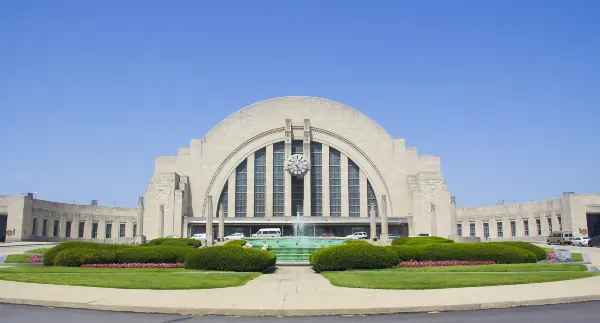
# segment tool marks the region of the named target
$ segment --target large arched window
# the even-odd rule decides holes
[[[284,142],[276,142],[270,147],[261,147],[236,166],[234,179],[225,184],[219,197],[216,216],[253,217],[263,218],[268,215],[278,217],[286,215],[286,205],[291,216],[295,216],[299,213],[304,216],[358,217],[369,215],[371,205],[375,205],[376,215],[379,216],[376,195],[370,182],[364,177],[358,164],[338,150],[318,142],[311,142],[309,149],[306,153],[310,154],[310,169],[308,179],[304,177],[286,176],[286,146]],[[304,142],[295,139],[290,146],[292,154],[304,154]],[[305,199],[310,199],[310,210],[304,210]],[[347,166],[342,172],[342,165],[347,159]],[[323,188],[328,188],[327,197],[323,193]],[[231,210],[227,205],[232,198]],[[305,191],[305,187],[309,182],[311,186]],[[328,201],[328,209],[322,208]],[[326,157],[322,154],[324,150],[328,152]],[[324,173],[324,168],[328,170],[328,175]],[[286,187],[291,192],[286,195]],[[348,214],[341,214],[345,209]],[[249,210],[248,205],[254,205]],[[266,209],[269,205],[273,209]],[[253,164],[252,169],[247,167]]]

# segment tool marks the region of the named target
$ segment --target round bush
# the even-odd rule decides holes
[[[196,250],[187,246],[168,246],[162,245],[160,246],[153,246],[133,248],[118,250],[115,256],[116,263],[184,263],[187,255]]]
[[[59,244],[53,247],[46,252],[43,258],[43,262],[44,266],[52,266],[54,263],[54,259],[58,253],[64,250],[73,249],[81,249],[106,250],[119,250],[131,248],[135,248],[137,246],[131,245],[102,244],[99,243],[80,241],[68,241]]]
[[[439,243],[454,243],[454,241],[449,239],[444,238],[435,236],[426,236],[422,237],[406,237],[394,239],[390,245],[421,245]]]
[[[230,240],[223,245],[228,246],[236,246],[243,247],[247,242],[244,240]]]
[[[507,246],[511,246],[521,248],[529,251],[533,253],[536,257],[538,261],[541,260],[545,260],[546,258],[546,251],[542,248],[533,244],[527,242],[517,241],[515,242],[490,242],[487,244],[494,244]]]
[[[158,238],[149,241],[144,245],[151,246],[165,245],[172,246],[188,246],[197,248],[201,246],[201,241],[195,239],[187,238]]]
[[[397,254],[387,247],[374,246],[368,243],[351,243],[320,249],[313,253],[309,258],[310,263],[317,271],[339,271],[351,269],[374,269],[389,268],[398,264],[398,258]]]
[[[115,255],[113,251],[81,248],[75,248],[71,249],[67,249],[59,252],[54,258],[54,266],[79,267],[85,264],[101,264],[114,263],[115,259]]]
[[[400,262],[413,261],[494,261],[502,264],[525,263],[533,263],[537,262],[536,256],[530,251],[520,248],[512,246],[486,243],[444,243],[440,244],[412,245],[391,246],[390,248],[397,253]]]
[[[237,246],[217,246],[195,250],[189,254],[185,262],[185,269],[210,270],[242,272],[262,272],[274,266],[276,261],[276,257],[273,253],[259,249],[247,248],[241,248]]]

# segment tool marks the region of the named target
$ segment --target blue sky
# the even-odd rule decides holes
[[[0,194],[38,193],[40,199],[84,203],[97,198],[102,205],[132,206],[145,191],[153,172],[153,158],[158,155],[175,155],[178,147],[189,146],[189,139],[200,138],[223,118],[243,107],[268,98],[291,95],[306,95],[326,98],[352,106],[378,122],[395,138],[404,138],[422,154],[440,155],[445,179],[459,205],[486,205],[503,198],[508,203],[559,197],[564,190],[585,193],[600,192],[600,31],[600,1],[161,1],[0,1]]]

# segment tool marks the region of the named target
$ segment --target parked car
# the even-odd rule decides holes
[[[280,237],[282,236],[280,228],[262,228],[264,229],[260,229],[257,233],[253,234],[252,233],[252,237]]]
[[[356,232],[350,235],[346,236],[347,239],[367,239],[367,233],[365,232]]]
[[[242,233],[234,233],[228,236],[224,237],[224,241],[235,240],[241,240],[245,238],[244,234]]]
[[[547,243],[548,245],[553,244],[564,245],[570,245],[573,239],[573,235],[572,232],[568,231],[555,231],[550,234],[547,238]]]
[[[399,234],[389,234],[388,237],[390,240],[394,239],[401,238],[401,235]]]
[[[179,236],[175,235],[170,235],[166,236],[166,238],[179,238]]]
[[[206,234],[204,233],[200,233],[198,234],[194,234],[192,237],[192,239],[201,240],[203,241],[206,240]]]
[[[331,233],[323,233],[319,236],[322,237],[327,237],[325,238],[335,237],[335,234]]]
[[[575,246],[588,246],[588,243],[590,239],[589,237],[578,237],[572,240],[572,245]]]
[[[600,235],[599,235],[592,237],[588,242],[588,246],[593,247],[600,247]]]

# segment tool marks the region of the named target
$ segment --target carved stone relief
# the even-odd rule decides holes
[[[152,181],[155,189],[155,200],[158,202],[157,205],[159,208],[161,204],[165,204],[164,205],[165,212],[171,208],[171,197],[174,191],[174,179],[156,179]]]

